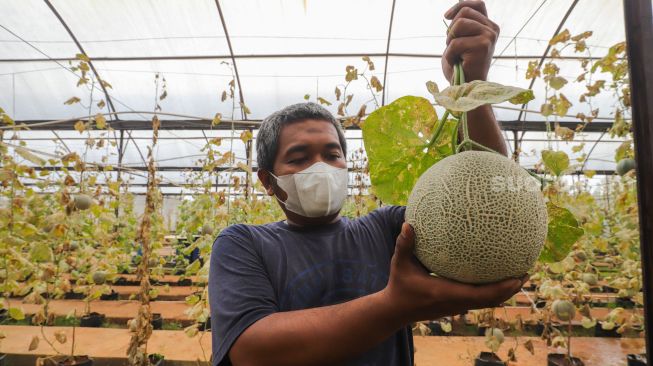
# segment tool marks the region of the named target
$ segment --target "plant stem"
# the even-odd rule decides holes
[[[428,148],[430,148],[434,145],[436,140],[438,140],[438,139],[442,132],[446,123],[450,113],[449,110],[446,110],[435,131],[429,143]]]

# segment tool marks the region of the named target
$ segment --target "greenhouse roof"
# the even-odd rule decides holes
[[[28,123],[72,119],[64,123],[46,123],[37,131],[20,131],[19,136],[33,150],[52,154],[83,150],[86,138],[71,128],[73,120],[107,112],[126,112],[106,116],[113,128],[126,128],[123,165],[142,168],[152,133],[137,123],[150,120],[158,104],[163,129],[155,157],[160,167],[172,170],[196,166],[208,138],[236,136],[220,148],[233,149],[237,159],[246,159],[245,145],[227,122],[212,130],[209,123],[218,112],[227,120],[252,121],[244,127],[254,127],[263,117],[289,104],[322,98],[332,104],[327,107],[336,114],[339,106],[333,89],[345,86],[345,67],[351,65],[379,79],[385,88],[373,98],[366,82],[350,83],[346,94],[353,94],[349,116],[365,103],[367,113],[404,95],[430,96],[424,82],[431,80],[442,86],[447,85],[439,62],[445,47],[446,30],[442,15],[455,1],[425,0],[303,1],[117,0],[77,2],[58,0],[0,0],[4,15],[0,19],[0,105],[15,121]],[[543,79],[527,80],[525,76],[529,61],[544,62],[551,57],[549,39],[565,28],[573,35],[592,30],[586,55],[595,60],[605,55],[611,46],[625,39],[621,0],[487,0],[488,15],[502,28],[488,80],[533,89],[536,99],[524,106],[500,105],[494,111],[506,132],[506,139],[512,150],[515,136],[522,141],[521,165],[532,168],[540,159],[536,152],[547,146],[544,118],[538,111],[546,96]],[[574,104],[562,120],[575,125],[577,112],[589,115],[592,109],[599,108],[599,117],[573,142],[556,141],[554,145],[574,158],[589,152],[589,160],[581,168],[607,172],[615,168],[614,151],[623,141],[604,133],[613,119],[614,96],[606,92],[586,103],[577,103],[579,96],[586,91],[584,83],[568,83],[563,92]],[[573,81],[582,71],[578,53],[565,48],[555,60],[561,75]],[[88,56],[91,77],[109,83],[77,86],[79,72],[70,69],[78,63],[77,53]],[[352,151],[362,146],[360,130],[348,131]],[[108,146],[109,164],[118,164],[117,150]],[[221,97],[233,79],[234,99]],[[100,162],[102,152],[90,151],[86,159]],[[584,141],[587,147],[575,153],[571,148]],[[65,104],[72,96],[80,99],[81,103]],[[364,56],[376,65],[371,71]],[[160,101],[164,83],[167,97]],[[110,134],[118,140],[118,131]]]

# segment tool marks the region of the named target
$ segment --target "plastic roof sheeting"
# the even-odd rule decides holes
[[[244,102],[251,111],[249,118],[260,119],[289,104],[303,101],[307,93],[312,101],[319,96],[333,103],[328,109],[336,113],[334,87],[344,87],[345,66],[353,65],[362,70],[366,65],[361,56],[369,54],[377,69],[367,72],[385,82],[386,103],[405,95],[429,96],[423,83],[430,79],[443,87],[447,82],[442,74],[440,56],[445,49],[446,28],[442,21],[444,13],[455,0],[395,0],[394,13],[392,0],[292,0],[285,1],[221,0],[222,20],[215,0],[106,0],[99,2],[49,1],[92,61],[100,77],[112,84],[108,92],[117,111],[154,111],[156,94],[155,74],[166,78],[168,97],[159,103],[164,112],[211,118],[216,113],[239,119],[238,92],[242,91]],[[3,11],[0,32],[0,106],[16,120],[51,120],[91,115],[100,111],[95,104],[105,96],[99,88],[76,87],[77,78],[68,68],[68,60],[80,51],[60,20],[44,0],[0,0]],[[545,54],[548,42],[575,1],[569,0],[487,0],[489,16],[502,28],[489,77],[491,81],[524,87],[531,83],[524,76],[529,61],[536,61]],[[579,0],[562,26],[574,34],[589,30],[595,32],[588,42],[588,51],[594,58],[604,55],[609,47],[625,38],[621,2],[612,0]],[[161,135],[169,137],[160,141],[155,156],[162,166],[195,166],[205,142],[200,131],[162,131]],[[587,164],[586,169],[608,170],[614,168],[613,150],[620,142],[603,135]],[[123,164],[141,164],[150,142],[147,131],[132,131]],[[529,151],[546,147],[542,133],[527,132],[523,139],[522,165],[530,167],[538,162],[537,156],[529,156]],[[366,102],[368,113],[381,103],[381,93],[374,99],[364,83],[351,83],[347,91],[354,95],[354,109]],[[575,103],[569,115],[599,107],[601,116],[609,117],[615,101],[607,92],[592,99],[592,105]],[[21,139],[40,138],[27,143],[35,149],[51,152],[62,143],[43,139],[56,138],[51,132],[20,132]],[[242,90],[236,90],[236,110],[231,99],[221,102],[220,96],[235,75],[228,40],[232,47]],[[581,71],[579,60],[557,60],[562,75],[574,79]],[[75,131],[58,131],[71,150],[83,149],[84,141],[68,139],[81,136]],[[545,97],[542,81],[538,79],[533,86],[536,97],[526,108],[537,110]],[[519,115],[518,111],[496,108],[495,113],[499,121],[515,121]],[[584,90],[583,85],[570,83],[563,91],[573,103]],[[245,148],[235,131],[234,151],[238,159],[245,159]],[[522,120],[544,120],[538,113],[523,113]],[[83,104],[63,105],[72,95],[82,98]],[[207,136],[229,136],[229,131],[206,131]],[[101,159],[103,152],[88,152],[88,159]],[[558,142],[560,148],[571,153],[572,144]],[[129,119],[150,119],[150,115],[132,114]],[[588,134],[578,137],[597,140],[600,133]],[[572,49],[564,49],[562,56],[575,56]],[[108,161],[116,163],[115,147]],[[349,131],[350,136],[361,135],[359,131]],[[227,149],[230,144],[225,140],[221,149]],[[360,140],[351,140],[350,145],[361,144]],[[508,145],[512,146],[511,135],[507,133]],[[587,142],[586,151],[594,143]]]

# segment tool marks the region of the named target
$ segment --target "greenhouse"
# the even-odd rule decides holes
[[[274,1],[176,0],[0,0],[0,362],[0,366],[29,365],[461,365],[648,365],[653,351],[653,71],[653,2],[646,0],[410,0],[280,0]]]

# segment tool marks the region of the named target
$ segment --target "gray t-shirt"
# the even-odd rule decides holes
[[[376,210],[364,217],[353,220],[341,218],[338,222],[312,229],[299,229],[288,226],[284,221],[255,226],[239,224],[228,227],[220,233],[213,245],[210,267],[209,284],[209,298],[211,313],[213,365],[230,365],[228,354],[230,348],[242,332],[258,320],[272,313],[304,309],[343,303],[381,290],[386,286],[396,239],[400,232],[404,220],[405,206],[388,206]],[[413,343],[411,329],[407,326],[361,356],[344,363],[358,366],[413,365]]]

